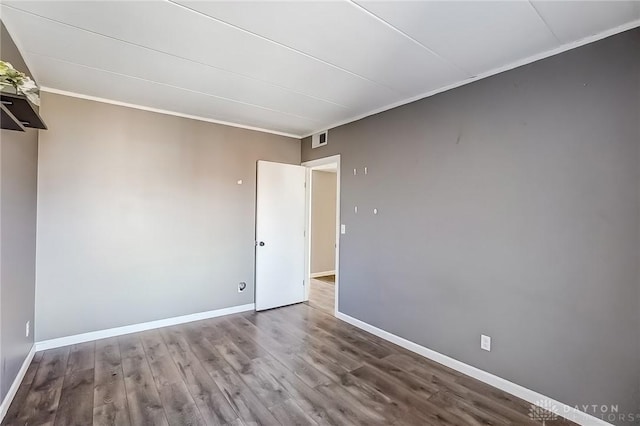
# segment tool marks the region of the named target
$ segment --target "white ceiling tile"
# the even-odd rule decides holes
[[[289,116],[275,112],[213,98],[209,96],[130,77],[85,67],[33,54],[27,56],[29,63],[36,67],[48,70],[41,84],[61,90],[71,91],[102,98],[191,115],[294,134],[301,134],[311,131],[319,125],[315,122],[301,119],[293,119]]]
[[[551,33],[527,1],[422,1],[357,1],[365,8],[426,46],[475,75],[497,68],[555,47],[557,43]]]
[[[567,46],[595,33],[602,37],[627,22],[640,19],[640,3],[633,2],[453,1],[368,1],[231,2],[159,1],[2,1],[0,9],[4,23],[24,53],[39,82],[52,88],[254,127],[303,135],[355,119],[467,82],[470,75],[488,75],[521,63],[525,58],[545,56],[561,45]]]
[[[171,54],[272,83],[349,107],[362,108],[382,102],[391,102],[400,98],[400,94],[371,82],[344,72],[242,31],[215,21],[203,15],[165,1],[128,1],[124,2],[104,1],[65,2],[10,2],[11,6],[45,16],[85,29]]]
[[[301,117],[315,121],[319,120],[330,121],[338,120],[345,111],[344,107],[301,95],[252,79],[154,51],[41,18],[18,10],[5,8],[3,14],[20,35],[21,45],[28,53],[35,53],[91,67],[128,75],[246,103],[290,114],[292,118]]]
[[[468,76],[454,66],[415,43],[350,2],[344,1],[323,1],[301,2],[288,1],[210,2],[177,0],[178,3],[305,53],[407,94],[429,91]]]
[[[562,43],[569,43],[630,22],[640,19],[640,2],[636,1],[532,1],[533,5]]]

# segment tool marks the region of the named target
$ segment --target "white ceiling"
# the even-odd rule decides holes
[[[35,2],[2,0],[0,16],[17,43],[40,86],[115,101],[299,137],[349,121],[544,57],[640,24],[640,2],[636,1],[503,1],[437,1],[317,1],[256,1],[106,1]]]

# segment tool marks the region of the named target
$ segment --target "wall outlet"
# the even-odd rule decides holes
[[[491,351],[491,337],[486,335],[481,335],[481,349],[488,351]]]
[[[246,288],[247,286],[246,282],[240,282],[238,285],[238,291],[239,293],[243,292]]]
[[[25,327],[25,336],[28,337],[29,337],[30,333],[30,321],[27,321]]]

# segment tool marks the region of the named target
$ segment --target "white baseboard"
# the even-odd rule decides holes
[[[24,377],[33,359],[36,349],[34,344],[29,352],[15,378],[5,397],[0,405],[0,421],[1,423],[4,419]]]
[[[313,273],[310,274],[311,279],[312,278],[322,277],[326,276],[335,275],[335,270],[331,270],[329,271],[325,271]]]
[[[226,315],[248,311],[255,309],[255,303],[240,305],[221,309],[186,315],[131,325],[102,330],[58,338],[36,342],[35,346],[36,351],[40,351],[96,340],[138,332],[169,326],[207,319]]]
[[[361,329],[388,341],[446,366],[495,387],[520,398],[532,404],[542,404],[546,408],[555,411],[558,415],[581,425],[596,426],[611,424],[577,409],[502,378],[437,352],[359,320],[338,311],[336,317]]]

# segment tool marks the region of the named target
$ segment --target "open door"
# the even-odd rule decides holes
[[[256,295],[256,310],[263,310],[303,302],[305,295],[305,193],[306,167],[263,161],[258,161],[257,168],[256,233],[256,277],[255,281]]]

